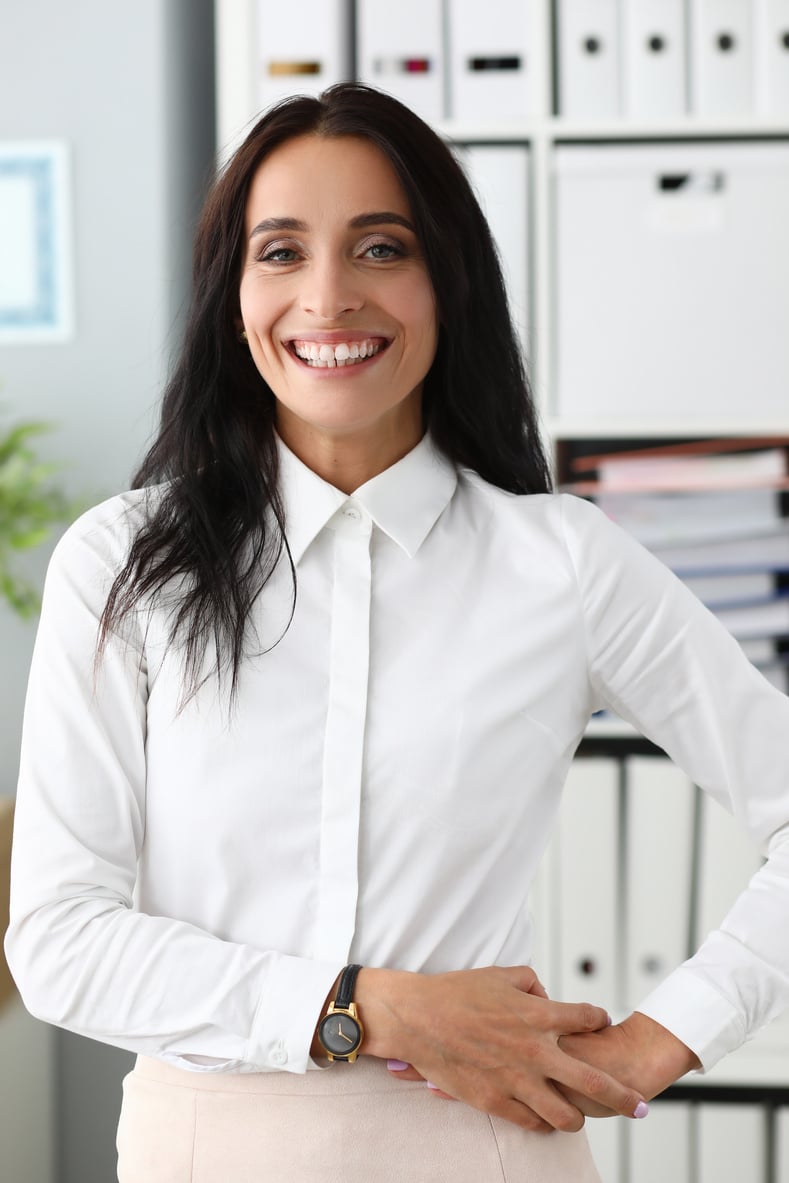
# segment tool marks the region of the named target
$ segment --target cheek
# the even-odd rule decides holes
[[[435,347],[437,341],[438,327],[437,308],[434,294],[431,286],[426,283],[417,285],[411,284],[399,294],[399,309],[402,322],[410,326],[412,339],[420,343],[424,348]]]
[[[265,338],[282,314],[284,302],[282,298],[282,293],[269,290],[259,284],[242,281],[239,292],[239,304],[242,317],[248,328],[261,338]]]

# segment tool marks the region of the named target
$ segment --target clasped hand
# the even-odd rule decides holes
[[[401,1079],[430,1081],[440,1097],[456,1099],[531,1130],[576,1131],[583,1126],[585,1112],[619,1114],[632,1117],[645,1111],[643,1093],[562,1046],[563,1037],[582,1037],[607,1030],[611,1022],[605,1010],[592,1005],[551,1002],[531,967],[491,968],[432,975],[362,970],[356,990],[361,1010],[370,1020],[363,1051],[409,1064],[398,1075]]]

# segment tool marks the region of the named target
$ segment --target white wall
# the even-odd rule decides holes
[[[187,292],[193,217],[212,162],[214,141],[213,8],[212,0],[143,0],[121,5],[99,0],[0,0],[0,139],[64,138],[72,151],[77,333],[65,344],[0,347],[0,427],[13,417],[50,419],[58,428],[45,442],[46,455],[66,464],[69,489],[95,501],[124,488],[153,428],[154,410]],[[120,1095],[119,1081],[131,1058],[75,1036],[32,1034],[31,1021],[13,1012],[3,1020],[2,1051],[32,1040],[37,1048],[55,1047],[57,1183],[106,1183],[114,1177],[114,1127]],[[25,682],[34,632],[0,607],[0,794],[13,794]],[[39,1052],[26,1073],[25,1061],[0,1066],[5,1088],[14,1070],[16,1098],[41,1096]],[[32,1149],[27,1175],[18,1164],[9,1183],[51,1183],[40,1174],[40,1154]],[[42,1097],[35,1115],[46,1127],[46,1106]],[[16,1128],[16,1151],[29,1135]],[[32,565],[41,571],[46,555]]]

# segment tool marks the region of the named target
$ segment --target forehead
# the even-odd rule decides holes
[[[291,216],[309,222],[330,212],[349,217],[362,212],[389,210],[409,217],[411,213],[406,195],[391,163],[380,149],[364,138],[323,136],[311,134],[297,137],[278,147],[258,167],[251,182],[247,204],[247,221],[248,227],[264,216]]]

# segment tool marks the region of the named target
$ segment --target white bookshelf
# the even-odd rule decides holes
[[[533,41],[532,96],[535,115],[521,121],[438,122],[435,129],[454,144],[522,144],[529,148],[530,189],[529,206],[530,335],[529,366],[543,426],[549,441],[728,436],[789,436],[789,380],[785,404],[779,412],[752,416],[748,410],[677,419],[652,412],[640,416],[560,415],[555,410],[554,249],[557,233],[554,186],[556,154],[561,145],[612,145],[776,140],[789,142],[789,115],[778,117],[703,118],[691,115],[659,121],[608,119],[594,122],[563,118],[553,113],[552,0],[531,0]],[[256,0],[216,0],[218,103],[218,140],[221,152],[236,143],[258,111],[256,50]],[[721,1064],[709,1076],[687,1077],[687,1083],[789,1088],[789,1017],[781,1020]],[[589,739],[634,740],[638,733],[620,720],[593,720],[588,731]]]
[[[563,144],[612,144],[742,140],[789,139],[789,113],[784,116],[741,116],[724,119],[689,115],[662,120],[629,120],[624,117],[591,121],[564,118],[553,113],[552,0],[531,0],[533,51],[531,84],[534,113],[529,119],[474,122],[439,121],[435,128],[449,141],[459,144],[525,144],[530,151],[530,242],[531,314],[530,373],[548,439],[689,436],[760,434],[786,434],[789,429],[789,388],[785,414],[756,421],[745,414],[677,423],[668,417],[621,421],[590,416],[588,422],[558,417],[554,409],[553,245],[556,233],[554,212],[553,175],[556,148]],[[217,73],[218,77],[217,132],[221,155],[236,143],[259,111],[256,12],[256,0],[216,0]]]

